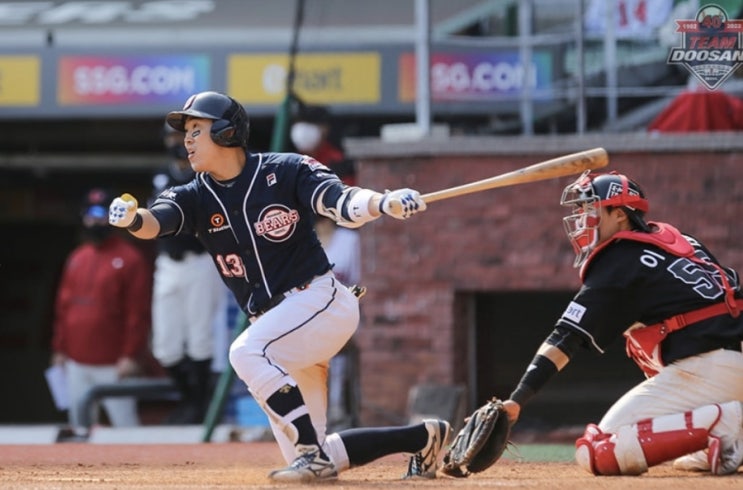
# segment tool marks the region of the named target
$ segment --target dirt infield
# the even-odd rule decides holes
[[[283,465],[274,442],[257,443],[235,443],[174,445],[110,445],[75,443],[44,445],[0,445],[0,489],[168,489],[307,488],[272,484],[266,478],[267,472]],[[570,489],[582,488],[611,489],[639,489],[738,488],[743,487],[743,473],[728,477],[714,477],[703,474],[678,473],[667,465],[652,468],[649,473],[640,477],[594,477],[584,472],[572,463],[526,463],[505,459],[487,471],[466,479],[438,478],[434,480],[400,480],[408,460],[402,455],[395,455],[343,473],[336,483],[310,486],[314,489],[357,489],[394,487],[454,489],[505,487],[509,488]]]

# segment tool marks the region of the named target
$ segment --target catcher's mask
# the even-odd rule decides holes
[[[166,118],[166,123],[179,132],[185,132],[185,125],[187,117],[193,117],[214,120],[210,131],[212,140],[218,145],[228,147],[239,147],[248,148],[249,119],[246,111],[243,106],[234,99],[219,92],[208,91],[192,95],[186,102],[182,110],[169,112]]]
[[[593,174],[586,170],[576,181],[567,186],[563,191],[560,204],[571,208],[571,214],[563,218],[564,227],[576,254],[574,267],[580,267],[599,243],[599,226],[602,207],[610,208],[619,207],[625,211],[633,228],[647,233],[651,230],[643,217],[649,208],[649,204],[640,186],[623,175],[613,172],[606,174]]]

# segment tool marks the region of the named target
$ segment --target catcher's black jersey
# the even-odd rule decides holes
[[[717,269],[711,265],[700,264],[687,258],[679,257],[653,244],[623,239],[612,242],[596,254],[585,273],[583,285],[557,322],[557,326],[565,327],[581,336],[586,346],[601,353],[629,327],[636,322],[651,325],[676,315],[724,301],[724,291]],[[670,333],[661,344],[662,359],[665,365],[679,359],[739,343],[743,337],[743,314],[736,319],[729,315],[720,315]],[[688,235],[683,235],[693,246],[697,257],[717,262],[704,246]],[[741,297],[737,274],[732,269],[725,269],[730,283],[735,290],[736,297]]]
[[[164,190],[153,203],[151,210],[161,223],[176,223],[175,234],[196,234],[212,256],[225,283],[233,293],[246,313],[252,315],[265,307],[271,297],[305,283],[315,276],[327,271],[332,267],[314,231],[315,204],[320,191],[336,196],[343,188],[343,184],[329,169],[312,158],[292,153],[247,154],[246,164],[240,175],[227,182],[218,182],[205,173],[200,173],[189,183]]]

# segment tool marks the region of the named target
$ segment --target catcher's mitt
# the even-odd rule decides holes
[[[466,421],[465,425],[459,432],[444,456],[442,472],[447,475],[455,477],[465,477],[472,473],[481,472],[493,465],[502,455],[509,441],[510,425],[502,401],[496,398],[492,398],[484,405],[476,410]]]

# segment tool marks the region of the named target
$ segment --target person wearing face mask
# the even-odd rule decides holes
[[[310,156],[316,160],[322,162],[338,176],[345,185],[356,186],[356,179],[353,161],[347,159],[342,149],[331,140],[331,115],[327,108],[322,106],[302,105],[291,127],[290,138],[294,146],[298,152]]]
[[[51,363],[64,369],[70,406],[68,415],[71,428],[79,435],[85,435],[88,429],[80,422],[91,419],[82,413],[86,393],[95,385],[112,383],[141,373],[141,361],[147,355],[147,342],[151,326],[150,315],[152,268],[140,250],[108,225],[108,207],[112,199],[110,194],[101,189],[93,189],[87,194],[82,212],[82,243],[72,250],[65,263],[56,296],[54,315]],[[103,398],[102,403],[111,424],[116,427],[136,426],[140,423],[135,399],[127,397]],[[91,417],[95,424],[97,412]]]
[[[211,395],[213,370],[217,370],[214,361],[221,356],[226,360],[228,345],[219,345],[213,339],[224,337],[219,335],[218,328],[226,329],[215,321],[219,310],[226,300],[227,293],[209,255],[195,236],[179,235],[157,239],[158,254],[155,263],[152,309],[152,339],[153,355],[168,374],[180,395],[180,400],[174,411],[166,417],[165,424],[198,424],[203,422]],[[191,167],[183,141],[184,134],[165,124],[163,131],[163,140],[169,162],[153,179],[153,199],[167,188],[191,181],[195,174]]]

